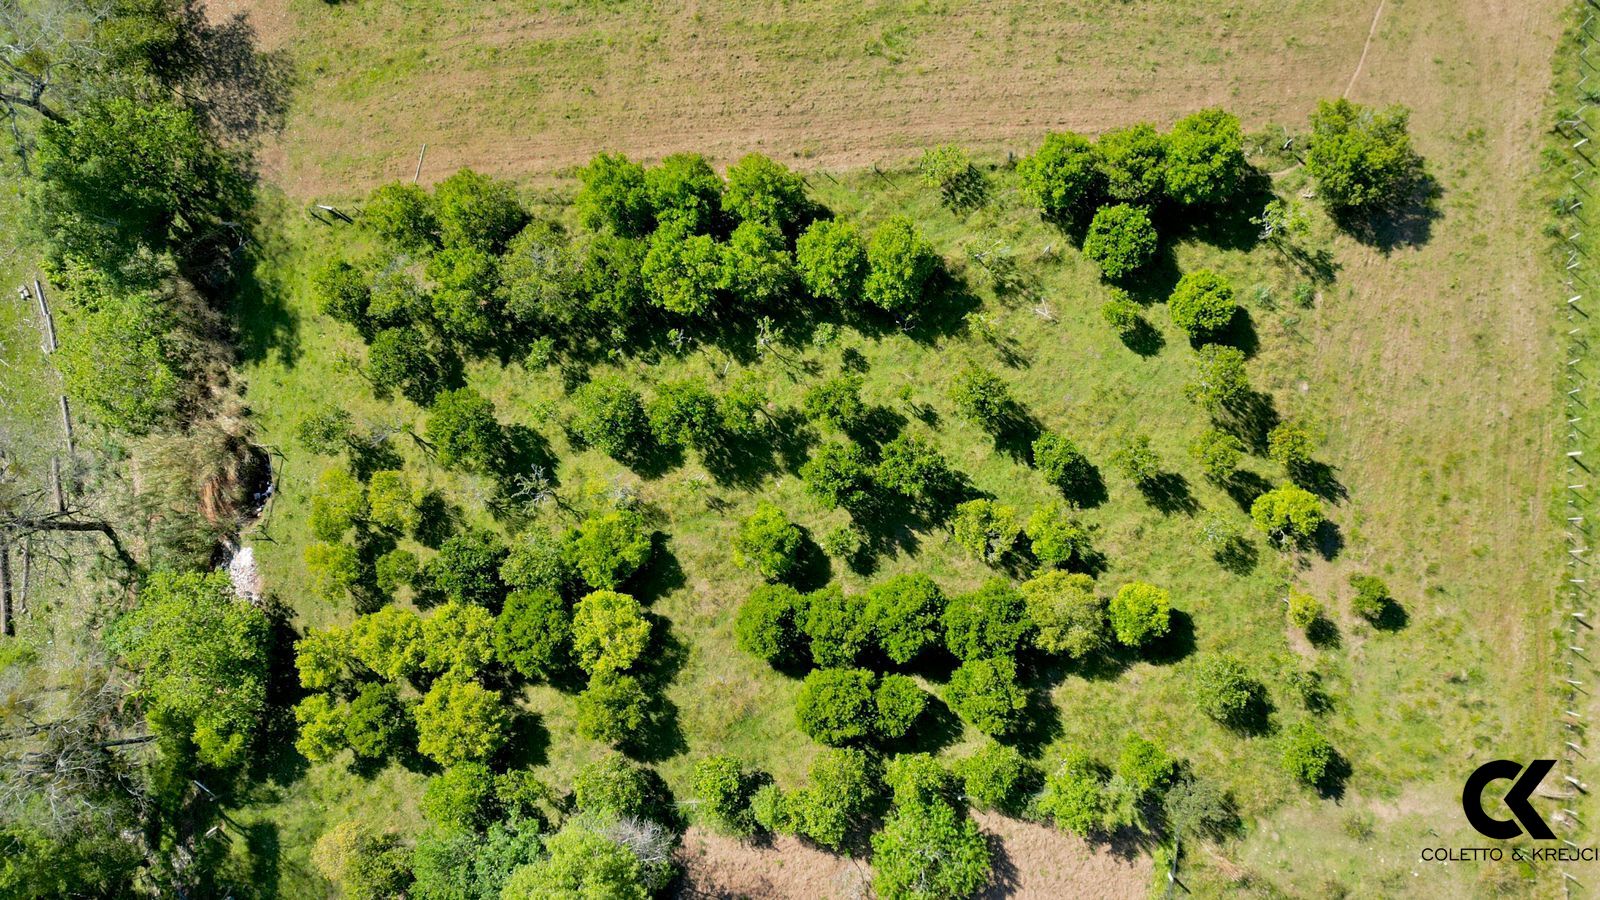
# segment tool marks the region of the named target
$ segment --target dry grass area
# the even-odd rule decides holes
[[[296,197],[342,194],[413,173],[421,144],[428,144],[422,180],[433,181],[465,165],[507,176],[541,173],[586,161],[599,148],[620,149],[644,159],[690,149],[726,161],[755,149],[811,167],[845,168],[896,163],[934,143],[953,139],[979,150],[1019,149],[1053,128],[1095,132],[1145,118],[1164,124],[1201,106],[1225,104],[1249,126],[1301,119],[1317,98],[1342,92],[1360,56],[1375,4],[1342,0],[1181,0],[1170,2],[1004,0],[875,0],[867,3],[686,0],[665,3],[435,0],[327,3],[322,0],[213,0],[213,11],[248,11],[267,45],[290,49],[304,78],[289,129],[268,156],[272,177]]]

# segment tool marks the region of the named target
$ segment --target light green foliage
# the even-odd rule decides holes
[[[806,602],[797,590],[787,585],[774,584],[758,586],[740,607],[735,623],[735,634],[739,648],[773,665],[786,665],[799,659],[805,651],[805,638],[801,631],[801,624],[806,612]]]
[[[338,542],[348,530],[358,522],[365,519],[368,513],[368,500],[365,487],[346,469],[339,467],[325,469],[318,477],[316,489],[311,498],[310,527],[313,535],[321,541]]]
[[[772,306],[788,298],[795,280],[794,261],[786,246],[783,234],[774,227],[758,222],[746,221],[735,228],[722,249],[722,268],[720,286],[739,302],[741,310],[747,313],[755,309]]]
[[[350,649],[355,658],[372,671],[384,679],[397,682],[408,680],[422,670],[426,649],[423,639],[421,621],[415,613],[397,606],[386,606],[373,613],[357,618],[350,627]]]
[[[1088,575],[1050,571],[1022,583],[1020,590],[1026,604],[1027,617],[1034,627],[1033,644],[1042,652],[1074,659],[1082,659],[1103,648],[1107,641],[1107,621],[1104,601],[1094,593],[1094,580]]]
[[[1046,480],[1070,497],[1077,497],[1094,486],[1099,474],[1074,442],[1065,436],[1054,432],[1046,432],[1037,437],[1032,445],[1033,463]]]
[[[482,832],[500,816],[495,794],[495,777],[493,771],[482,762],[467,761],[448,767],[440,774],[428,779],[421,802],[421,809],[428,822],[437,826],[471,832]]]
[[[432,198],[419,186],[402,182],[392,182],[373,189],[362,211],[361,221],[375,232],[384,240],[398,249],[410,252],[425,252],[437,246],[440,240],[440,228]]]
[[[502,581],[512,589],[529,591],[543,590],[560,593],[572,577],[564,543],[544,529],[535,527],[518,534],[511,543],[508,554],[501,567],[500,574]]]
[[[693,774],[693,790],[702,803],[700,810],[717,831],[738,836],[752,835],[758,827],[750,812],[750,796],[756,788],[757,782],[738,759],[725,755],[711,755],[696,762]]]
[[[1102,186],[1102,178],[1098,165],[1098,156],[1093,144],[1087,138],[1075,133],[1048,133],[1038,151],[1018,162],[1017,171],[1024,190],[1046,219],[1061,222],[1080,220],[1090,209]]]
[[[1109,603],[1109,619],[1118,641],[1126,646],[1136,648],[1143,647],[1167,634],[1170,626],[1170,597],[1167,591],[1149,584],[1136,581],[1123,585]]]
[[[1290,728],[1284,738],[1281,759],[1284,770],[1307,786],[1317,787],[1323,785],[1336,758],[1336,753],[1331,744],[1311,722],[1301,721]]]
[[[496,532],[475,528],[450,537],[440,546],[438,554],[427,564],[426,572],[435,589],[446,598],[461,603],[497,609],[506,590],[499,577],[499,571],[507,556],[507,549]]]
[[[1190,446],[1190,452],[1207,477],[1214,481],[1223,482],[1232,476],[1247,449],[1239,438],[1221,429],[1209,428],[1196,437]]]
[[[1322,610],[1321,603],[1308,593],[1292,589],[1288,592],[1287,605],[1287,617],[1290,624],[1298,629],[1305,630],[1311,628],[1321,618]]]
[[[503,746],[508,737],[509,717],[500,696],[474,682],[448,677],[436,681],[415,709],[419,752],[446,767],[469,761],[481,761],[491,756]]]
[[[978,807],[1006,812],[1014,811],[1030,776],[1031,766],[1017,749],[989,738],[971,755],[954,762],[954,772],[961,781],[966,797]]]
[[[791,797],[774,783],[769,783],[757,788],[751,797],[749,809],[751,817],[760,829],[773,834],[793,833],[794,827],[789,806]]]
[[[150,291],[123,291],[106,278],[84,271],[75,274],[69,286],[71,305],[62,317],[65,326],[55,360],[70,395],[112,429],[141,435],[169,420],[177,410],[187,377],[183,344],[167,298]]]
[[[974,896],[988,883],[991,875],[990,846],[975,821],[945,802],[898,804],[879,832],[873,835],[873,886],[877,896],[902,900],[957,900]]]
[[[340,603],[352,593],[359,590],[365,574],[361,561],[355,549],[349,545],[319,541],[307,545],[303,552],[303,558],[314,589],[319,596],[331,604]]]
[[[639,513],[629,507],[596,514],[586,519],[568,534],[566,542],[567,563],[591,588],[609,590],[622,586],[650,559],[652,548],[652,532]]]
[[[415,529],[418,519],[414,488],[403,471],[386,470],[372,473],[368,481],[366,495],[368,521],[373,525],[395,534],[404,534]]]
[[[446,248],[470,247],[488,254],[497,254],[503,250],[507,242],[523,228],[529,218],[509,182],[491,178],[468,169],[462,169],[440,182],[435,188],[433,200],[442,242]]]
[[[1196,340],[1209,340],[1229,326],[1236,315],[1237,306],[1232,285],[1222,276],[1208,269],[1200,269],[1187,273],[1181,277],[1169,298],[1168,304],[1172,322]],[[1242,367],[1242,355],[1237,362]]]
[[[879,737],[888,740],[896,740],[908,736],[926,708],[929,697],[914,680],[905,675],[888,674],[881,677],[874,691],[874,704],[876,711],[875,728]]]
[[[606,835],[600,827],[605,822],[580,818],[569,821],[555,834],[545,840],[545,854],[534,863],[518,868],[505,883],[502,896],[506,900],[532,900],[546,898],[556,900],[649,900],[656,885],[665,881],[663,876],[652,872],[633,850]]]
[[[919,574],[900,574],[872,586],[866,593],[867,615],[872,623],[877,645],[890,660],[902,665],[910,662],[925,650],[938,644],[942,637],[940,622],[946,600],[944,593],[929,577]]]
[[[1101,207],[1094,215],[1084,240],[1083,249],[1085,256],[1099,265],[1105,278],[1114,281],[1125,279],[1144,267],[1153,259],[1158,243],[1158,236],[1148,214],[1143,208],[1124,204]]]
[[[350,820],[335,826],[318,839],[311,853],[312,862],[319,873],[339,886],[342,900],[384,900],[403,895],[411,880],[411,874],[407,865],[407,855],[398,835],[391,832],[379,832],[360,820]]]
[[[939,266],[939,257],[932,246],[908,217],[893,216],[880,225],[873,234],[867,249],[869,273],[863,285],[863,297],[868,302],[892,314],[903,317],[915,313],[927,284]]]
[[[724,390],[718,404],[722,419],[722,427],[730,434],[743,439],[752,440],[764,437],[767,431],[770,417],[767,411],[768,401],[766,390],[754,377],[740,377],[732,380]]]
[[[946,691],[946,699],[952,709],[963,719],[985,734],[994,737],[1004,736],[1020,724],[1022,711],[1027,707],[1027,695],[1017,680],[1015,661],[1008,658],[987,658],[966,661],[951,675]]]
[[[621,672],[631,668],[643,653],[650,639],[651,626],[637,600],[626,594],[603,590],[591,593],[579,600],[575,606],[572,625],[574,649],[579,665],[592,675]]]
[[[1056,502],[1052,502],[1034,510],[1029,516],[1025,528],[1031,550],[1041,565],[1048,567],[1059,567],[1084,562],[1093,552],[1090,530],[1073,516],[1069,509]]]
[[[1119,439],[1119,447],[1111,454],[1111,463],[1119,469],[1124,475],[1137,484],[1151,484],[1161,475],[1161,461],[1151,445],[1149,434],[1140,433],[1124,434]]]
[[[808,736],[822,743],[835,746],[860,741],[876,734],[876,708],[873,692],[875,677],[871,672],[861,669],[824,668],[812,671],[806,677],[796,698],[796,717],[800,730]]]
[[[816,383],[806,391],[802,400],[802,407],[807,417],[843,431],[850,431],[863,425],[867,415],[867,408],[860,396],[863,379],[859,374],[843,373]]]
[[[569,662],[572,636],[570,616],[566,605],[560,596],[548,589],[518,590],[507,596],[503,608],[495,620],[493,641],[496,659],[528,679],[550,680],[565,670]]]
[[[1013,657],[1030,627],[1022,596],[1007,578],[995,577],[976,590],[952,596],[943,612],[942,621],[946,648],[960,660],[973,660],[992,656]]]
[[[1178,120],[1165,140],[1166,158],[1163,172],[1166,194],[1177,202],[1188,205],[1219,205],[1233,198],[1241,185],[1248,168],[1243,145],[1243,136],[1238,119],[1220,108],[1207,108]]]
[[[1261,494],[1251,505],[1251,517],[1257,528],[1282,546],[1303,545],[1312,539],[1325,520],[1325,515],[1320,501],[1308,491],[1293,485],[1284,485]]]
[[[1238,348],[1209,344],[1200,348],[1197,354],[1194,377],[1185,387],[1185,396],[1214,416],[1239,405],[1248,398],[1251,391],[1245,367],[1245,356]]]
[[[932,803],[950,803],[954,792],[954,785],[951,775],[937,758],[927,753],[908,753],[895,756],[886,763],[884,774],[884,784],[890,789],[893,803],[898,806]]]
[[[827,667],[852,667],[872,643],[872,623],[867,611],[867,600],[864,594],[846,594],[836,582],[806,595],[803,626],[816,665]]]
[[[1012,552],[1022,529],[1019,515],[1015,507],[985,499],[976,499],[958,505],[951,520],[952,535],[956,544],[974,558],[992,565],[1000,563]]]
[[[1409,111],[1400,105],[1378,110],[1342,99],[1321,102],[1311,118],[1312,133],[1308,142],[1305,161],[1307,170],[1315,180],[1318,198],[1335,214],[1365,214],[1402,201],[1420,173],[1421,162],[1411,147],[1408,129]]]
[[[1037,802],[1038,809],[1054,823],[1057,828],[1085,837],[1101,834],[1106,830],[1108,816],[1111,811],[1101,774],[1091,759],[1079,752],[1073,752],[1045,779],[1045,788]]]
[[[1309,426],[1297,420],[1286,420],[1274,427],[1268,434],[1268,453],[1271,458],[1283,465],[1292,472],[1310,464],[1318,442],[1318,437]]]
[[[1138,796],[1142,797],[1163,791],[1177,775],[1177,764],[1161,746],[1136,734],[1130,733],[1125,738],[1118,757],[1116,773]]]
[[[588,227],[595,230],[608,229],[622,237],[636,237],[646,234],[653,225],[652,206],[644,168],[621,154],[600,153],[578,173],[582,185],[574,200],[574,206],[581,221]]]
[[[945,144],[925,150],[919,161],[919,172],[925,184],[939,190],[943,204],[953,209],[973,206],[982,201],[983,176],[973,164],[970,156],[963,148],[953,144]]]
[[[296,663],[300,685],[309,690],[323,690],[342,682],[348,677],[352,655],[350,634],[347,629],[336,627],[320,630],[309,630],[295,643]]]
[[[574,414],[569,424],[570,431],[583,442],[599,449],[619,461],[629,461],[651,437],[650,422],[639,394],[619,378],[603,375],[580,386],[572,395]]]
[[[1386,583],[1375,576],[1368,574],[1351,574],[1349,582],[1357,592],[1352,601],[1352,612],[1370,622],[1378,622],[1384,617],[1394,602]]]
[[[1007,382],[991,370],[974,364],[969,364],[953,379],[949,392],[950,399],[959,415],[993,435],[998,435],[1007,428],[1016,414],[1018,406]]]
[[[774,504],[763,502],[758,504],[754,512],[743,521],[733,542],[734,560],[740,566],[753,569],[768,580],[781,580],[793,569],[797,562],[803,536],[799,527],[787,520],[782,511]]]
[[[712,233],[721,220],[722,182],[702,155],[694,153],[679,153],[666,156],[658,165],[644,171],[644,184],[658,227],[677,227],[688,233]]]
[[[427,672],[471,679],[492,659],[493,651],[494,617],[481,606],[452,601],[443,605],[422,621],[422,638],[424,646],[423,667]]]
[[[1121,337],[1125,339],[1136,336],[1148,326],[1142,315],[1142,309],[1139,304],[1123,294],[1107,301],[1101,307],[1101,315],[1108,325]]]
[[[427,262],[426,274],[435,284],[430,303],[434,320],[451,340],[470,347],[482,346],[492,341],[499,326],[498,306],[490,303],[500,295],[500,280],[495,257],[488,251],[469,245],[448,246],[432,255]]]
[[[798,274],[803,284],[816,298],[838,304],[852,303],[859,299],[868,270],[868,263],[866,246],[857,227],[849,222],[822,219],[814,222],[797,239],[795,250]]]
[[[801,476],[808,491],[819,500],[831,506],[853,511],[863,509],[870,503],[874,486],[872,471],[865,454],[857,444],[831,441],[818,446],[801,469]]]
[[[249,603],[235,598],[226,573],[181,573],[157,571],[147,579],[135,608],[115,622],[107,644],[138,674],[138,687],[152,731],[193,741],[199,761],[222,769],[243,762],[265,706],[270,625],[265,614]]]
[[[576,704],[576,727],[580,736],[615,746],[629,742],[636,737],[648,719],[649,699],[639,681],[632,676],[605,671],[592,676],[587,687],[579,694]]]
[[[816,756],[809,770],[810,784],[790,797],[786,805],[795,831],[824,847],[835,849],[842,847],[851,832],[862,822],[878,795],[878,775],[872,760],[864,751],[848,748],[824,750]]]
[[[314,762],[326,761],[336,755],[347,746],[344,725],[348,710],[348,705],[324,694],[311,694],[294,707],[294,715],[297,731],[295,746],[299,753]]]
[[[773,227],[785,234],[793,234],[808,215],[811,205],[805,194],[804,182],[801,177],[784,166],[759,153],[751,153],[742,158],[727,170],[725,190],[722,199],[723,208],[741,221],[759,222]]]
[[[354,420],[349,411],[335,405],[329,404],[320,407],[301,417],[295,426],[294,432],[298,441],[313,453],[324,455],[335,455],[345,450],[354,435]]]
[[[709,235],[690,235],[675,226],[657,230],[652,237],[641,270],[652,303],[671,312],[690,317],[704,317],[714,310],[723,276],[721,248]]]
[[[493,474],[499,471],[504,461],[506,438],[504,430],[496,418],[494,403],[470,388],[461,388],[438,394],[428,412],[425,435],[442,466],[480,474]]]
[[[671,802],[659,777],[653,770],[630,760],[621,754],[611,752],[581,767],[573,781],[574,802],[579,812],[599,816],[661,821],[668,816]]]
[[[1265,690],[1238,658],[1230,654],[1220,653],[1205,656],[1197,663],[1194,673],[1194,694],[1198,707],[1205,715],[1222,724],[1237,727],[1248,723],[1265,699]]]
[[[1104,181],[1106,194],[1115,202],[1150,205],[1160,198],[1164,188],[1167,152],[1165,139],[1149,123],[1140,123],[1103,134],[1096,145],[1099,168]]]
[[[716,447],[723,437],[723,422],[717,400],[703,380],[696,379],[681,379],[658,384],[647,410],[651,430],[660,441],[695,448],[703,453]]]

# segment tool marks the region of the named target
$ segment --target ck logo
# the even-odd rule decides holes
[[[1542,759],[1532,761],[1525,769],[1520,763],[1501,759],[1482,764],[1466,781],[1462,795],[1462,807],[1468,821],[1478,832],[1489,838],[1507,840],[1515,838],[1525,831],[1533,839],[1550,840],[1556,837],[1528,801],[1545,776],[1555,766],[1556,760]],[[1514,783],[1504,798],[1504,804],[1515,820],[1498,819],[1490,816],[1483,809],[1483,791],[1490,781],[1513,779]]]

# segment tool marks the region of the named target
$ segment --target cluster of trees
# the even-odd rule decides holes
[[[1125,584],[1108,600],[1097,594],[1091,576],[1048,570],[1016,586],[999,577],[973,591],[949,597],[927,576],[908,574],[885,579],[861,594],[846,594],[835,585],[805,595],[782,583],[759,586],[741,606],[734,627],[739,647],[774,666],[789,669],[813,666],[797,698],[796,712],[801,731],[829,746],[870,744],[897,740],[912,731],[929,701],[915,680],[900,674],[875,674],[886,669],[929,663],[946,654],[958,662],[945,687],[944,700],[962,718],[986,734],[1003,738],[1021,726],[1028,699],[1018,668],[1035,658],[1080,661],[1116,646],[1139,650],[1159,641],[1170,630],[1171,604],[1167,591],[1138,581]]]

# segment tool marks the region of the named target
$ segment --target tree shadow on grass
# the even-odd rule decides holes
[[[1237,307],[1227,326],[1213,334],[1210,342],[1218,343],[1233,347],[1241,351],[1247,358],[1255,356],[1259,349],[1259,338],[1249,311],[1242,307]]]
[[[1221,486],[1242,511],[1248,512],[1256,499],[1262,494],[1272,489],[1273,485],[1263,476],[1251,470],[1240,469],[1234,471]]]
[[[1043,427],[1039,420],[1028,410],[1015,402],[1008,404],[999,421],[990,431],[995,450],[1004,453],[1020,463],[1027,464],[1031,461],[1033,443],[1042,435]]]
[[[1190,490],[1188,482],[1181,474],[1170,472],[1161,472],[1152,477],[1138,481],[1136,486],[1149,504],[1164,515],[1181,514],[1191,516],[1200,511],[1200,506]]]
[[[1165,337],[1148,321],[1141,316],[1130,331],[1119,333],[1120,340],[1127,348],[1142,357],[1149,357],[1157,354],[1165,347]]]
[[[261,258],[262,248],[257,247],[247,250],[233,292],[233,319],[237,335],[235,343],[242,363],[258,363],[272,360],[292,369],[299,361],[301,350],[299,334],[300,316],[290,305],[286,294],[278,285],[260,280],[256,270],[267,262]]]
[[[1196,651],[1196,636],[1193,617],[1184,610],[1174,609],[1170,612],[1168,633],[1144,649],[1142,655],[1143,660],[1156,665],[1170,665],[1186,658]]]
[[[688,746],[679,721],[678,708],[667,695],[667,690],[687,663],[689,649],[673,632],[670,621],[651,613],[653,639],[645,657],[645,667],[637,676],[649,700],[644,726],[621,747],[628,755],[642,762],[660,762],[687,752]]]
[[[897,740],[885,742],[882,749],[890,753],[935,753],[958,742],[963,732],[964,726],[958,716],[938,697],[929,693],[927,705],[906,736]]]
[[[652,552],[646,564],[629,578],[625,587],[641,604],[647,607],[652,605],[661,598],[686,585],[686,576],[676,556],[670,548],[670,540],[666,534],[658,531],[651,534]]]
[[[802,534],[794,565],[782,580],[803,593],[818,589],[826,585],[832,578],[832,561],[813,538],[809,529],[804,526],[797,526]]]
[[[1337,524],[1331,521],[1324,520],[1318,528],[1312,539],[1312,545],[1318,554],[1326,561],[1331,561],[1337,557],[1344,547],[1345,541],[1341,530]]]
[[[1182,276],[1170,242],[1163,239],[1149,263],[1131,275],[1116,282],[1137,302],[1147,305],[1166,301]]]
[[[1328,464],[1314,460],[1289,466],[1289,472],[1292,482],[1331,503],[1337,503],[1348,498],[1348,491],[1335,475],[1336,470]]]
[[[1037,759],[1048,745],[1064,733],[1059,712],[1051,700],[1049,686],[1036,677],[1025,682],[1027,690],[1027,704],[1021,714],[1019,724],[1009,732],[1004,742],[1015,747],[1027,757]]]
[[[904,325],[900,330],[917,343],[930,344],[940,339],[959,333],[965,326],[965,316],[981,306],[981,301],[962,277],[941,266],[925,286],[920,304],[914,319]]]
[[[1273,198],[1271,177],[1252,166],[1233,194],[1222,204],[1169,208],[1158,211],[1157,227],[1161,234],[1174,241],[1198,241],[1223,249],[1245,251],[1253,250],[1261,242],[1261,227],[1255,221]]]
[[[1425,172],[1419,172],[1414,179],[1409,191],[1393,204],[1370,213],[1352,213],[1335,217],[1340,227],[1354,238],[1387,254],[1399,249],[1421,247],[1431,240],[1433,222],[1440,216],[1439,204],[1444,192],[1437,180]]]
[[[300,636],[290,620],[292,613],[276,596],[269,594],[264,603],[270,622],[264,716],[260,724],[256,740],[257,752],[250,758],[249,775],[250,781],[285,786],[300,781],[308,768],[308,761],[295,749],[294,742],[298,728],[292,709],[307,694],[299,683],[294,644]]]
[[[249,861],[248,868],[249,882],[261,897],[280,897],[281,838],[279,826],[274,822],[262,820],[249,823],[243,828]]]
[[[1322,777],[1315,786],[1319,797],[1326,800],[1339,800],[1343,798],[1347,781],[1354,771],[1347,758],[1337,751],[1333,749],[1332,756]]]
[[[1219,423],[1230,433],[1239,438],[1251,453],[1264,456],[1268,448],[1268,436],[1281,420],[1270,395],[1252,390],[1247,392],[1240,401],[1230,406],[1223,421]]]
[[[550,734],[538,714],[522,709],[515,709],[511,717],[508,740],[497,756],[501,768],[508,771],[517,770],[546,765],[549,760]]]
[[[1342,637],[1336,623],[1320,614],[1306,629],[1306,637],[1311,644],[1319,649],[1331,650],[1339,648],[1342,644]]]

